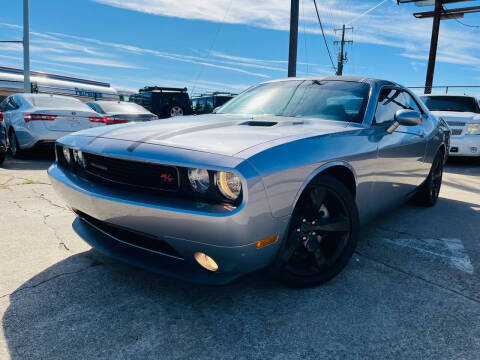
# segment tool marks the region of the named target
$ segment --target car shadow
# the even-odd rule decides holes
[[[361,248],[370,258],[356,256],[339,276],[323,286],[310,289],[290,289],[260,273],[247,276],[229,285],[218,287],[197,285],[171,279],[117,262],[93,250],[71,256],[43,271],[23,284],[8,297],[9,305],[2,319],[3,332],[11,359],[40,358],[98,359],[197,358],[219,359],[228,358],[263,358],[283,354],[288,358],[371,357],[382,358],[401,353],[408,358],[414,356],[408,351],[416,351],[415,356],[449,357],[465,350],[464,335],[475,327],[475,309],[470,308],[471,302],[444,292],[449,285],[435,286],[408,275],[408,263],[418,260],[400,256],[401,251],[378,252],[367,252],[369,235],[362,232]],[[420,228],[433,229],[447,237],[459,237],[458,227],[451,225],[457,220],[445,221],[443,211],[448,210],[464,219],[475,219],[479,205],[441,198],[437,211],[406,205],[389,214],[383,214],[379,223],[369,225],[392,229],[402,218],[402,225],[410,229]],[[387,266],[394,257],[402,263],[398,272]],[[424,333],[426,328],[436,339],[434,349]],[[462,324],[448,325],[449,317],[464,319]],[[478,250],[477,245],[465,243],[467,249]]]
[[[17,170],[46,170],[55,160],[55,154],[53,150],[46,150],[45,149],[27,152],[21,154],[18,158],[14,158],[8,154],[4,162],[0,167],[4,169]]]

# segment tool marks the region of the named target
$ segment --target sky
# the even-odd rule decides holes
[[[136,90],[148,85],[188,87],[189,92],[226,91],[239,92],[256,83],[287,76],[290,0],[41,0],[30,0],[31,36],[31,70],[47,72],[108,82],[117,89]],[[333,30],[345,24],[354,28],[345,35],[354,43],[346,47],[348,59],[343,74],[389,79],[407,86],[424,85],[432,23],[432,19],[414,19],[413,12],[430,10],[431,7],[420,8],[412,4],[397,5],[396,0],[386,0],[369,13],[359,16],[381,2],[380,0],[317,0],[329,47],[335,66],[339,47],[333,43],[341,34]],[[434,85],[480,85],[480,29],[464,25],[455,20],[441,22],[440,36]],[[300,9],[297,76],[332,75],[334,71],[323,40],[312,0],[300,0]],[[0,16],[0,40],[20,40],[22,36],[22,0],[3,1]],[[20,44],[0,44],[0,66],[23,68],[23,52]],[[480,14],[470,14],[459,20],[468,25],[480,25]],[[480,5],[480,1],[470,1],[460,6]]]

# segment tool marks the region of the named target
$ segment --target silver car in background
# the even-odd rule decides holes
[[[449,156],[457,156],[480,157],[480,108],[478,100],[474,96],[458,95],[425,95],[420,97],[432,113],[440,119],[446,121],[451,130],[452,135]]]
[[[292,78],[262,83],[247,90],[223,106],[214,114],[178,118],[139,124],[126,124],[84,131],[60,139],[56,146],[57,160],[48,171],[54,187],[79,217],[74,222],[75,231],[91,245],[109,255],[135,265],[187,280],[215,284],[226,283],[244,274],[266,268],[285,282],[298,286],[312,286],[326,282],[340,272],[350,259],[356,247],[360,224],[411,198],[424,206],[434,206],[439,195],[449,133],[411,91],[393,82],[357,77],[330,77],[326,78]]]
[[[41,94],[16,94],[6,97],[0,106],[5,123],[10,150],[13,156],[17,156],[21,150],[31,149],[37,146],[53,144],[58,139],[70,133],[102,125],[104,125],[103,118],[78,99],[59,95]]]
[[[94,101],[85,103],[92,109],[105,117],[105,124],[117,124],[131,122],[140,122],[157,120],[158,117],[140,105],[131,102],[119,101]]]

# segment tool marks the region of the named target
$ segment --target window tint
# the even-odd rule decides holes
[[[243,114],[263,114],[316,119],[362,123],[369,95],[370,85],[358,82],[318,80],[308,81],[301,81],[291,80],[262,84],[250,89],[226,103],[218,112],[222,113]]]
[[[205,110],[208,112],[212,111],[213,109],[213,98],[209,97],[211,98],[206,98]]]
[[[135,103],[129,102],[103,101],[95,104],[97,108],[105,113],[112,113],[133,114],[143,114],[147,112],[145,108]]]
[[[197,109],[197,104],[198,100],[196,99],[192,99],[191,104],[192,102],[192,109],[195,110]]]
[[[463,112],[467,112],[480,113],[480,109],[474,97],[458,96],[422,96],[421,98],[427,107],[432,111],[446,111]]]
[[[37,107],[52,109],[72,110],[85,111],[91,111],[91,109],[85,104],[79,100],[71,97],[62,96],[44,95],[30,95],[25,97],[30,103]]]
[[[403,109],[414,110],[420,112],[418,107],[413,98],[409,94],[402,90],[396,89],[386,88],[381,91],[379,98],[375,115],[375,123],[378,124],[393,122],[396,112]]]
[[[423,113],[423,112],[418,105],[414,98],[408,92],[404,92],[404,96],[405,96],[407,100],[407,104],[409,105],[410,109],[416,111],[421,114]]]
[[[196,109],[197,111],[201,112],[205,111],[206,104],[206,100],[205,98],[201,98],[197,100],[197,104]]]
[[[11,97],[9,97],[9,103],[8,101],[9,106],[9,110],[15,110],[19,108],[19,107],[14,100],[13,96]]]
[[[1,102],[0,107],[0,111],[5,112],[3,111],[8,111],[8,98],[6,98]]]

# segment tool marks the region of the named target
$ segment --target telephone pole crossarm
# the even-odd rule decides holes
[[[429,6],[434,5],[434,10],[430,11],[414,13],[413,16],[418,19],[433,18],[431,39],[428,65],[425,83],[425,94],[430,94],[432,90],[436,59],[438,44],[438,40],[441,20],[445,20],[462,18],[466,14],[475,13],[480,12],[480,6],[475,6],[451,9],[445,9],[442,5],[471,1],[473,0],[436,0],[432,1],[422,0],[397,0],[397,4],[415,3],[419,6]]]
[[[353,40],[345,40],[345,34],[346,30],[352,30],[353,32],[353,27],[347,27],[344,23],[341,29],[334,29],[335,32],[340,31],[342,32],[342,36],[341,41],[334,41],[334,44],[340,44],[340,49],[338,57],[338,62],[336,75],[338,76],[342,76],[343,74],[343,70],[344,64],[347,60],[347,58],[345,50],[345,44],[353,44]]]

